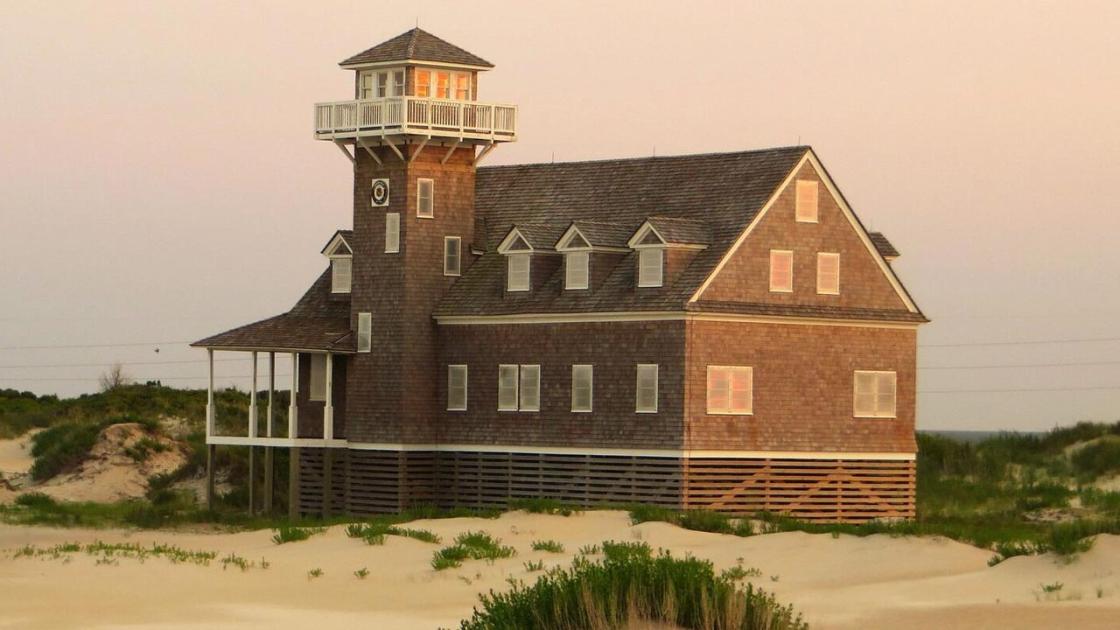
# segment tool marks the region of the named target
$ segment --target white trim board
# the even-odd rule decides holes
[[[627,456],[705,459],[732,458],[750,459],[855,460],[911,461],[916,460],[916,454],[901,452],[848,452],[716,450],[646,449],[582,447],[557,447],[501,445],[442,444],[364,443],[350,442],[347,447],[354,450],[465,452],[516,453],[537,454]]]
[[[677,321],[712,321],[798,325],[834,326],[892,329],[917,329],[921,322],[898,322],[785,316],[747,315],[728,313],[690,313],[674,311],[651,311],[647,312],[617,312],[521,314],[478,316],[437,316],[433,318],[441,325],[483,325],[612,322]]]
[[[903,287],[896,274],[871,241],[865,229],[853,212],[812,149],[807,149],[805,155],[801,158],[748,225],[738,237],[703,283],[689,299],[689,304],[697,301],[735,254],[807,162],[812,166],[842,212],[899,297],[911,312],[919,312],[917,306]]]

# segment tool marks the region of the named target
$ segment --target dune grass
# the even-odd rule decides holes
[[[353,523],[346,527],[348,537],[364,539],[369,545],[379,545],[384,544],[386,537],[390,535],[395,536],[407,537],[429,543],[437,544],[441,542],[440,537],[429,530],[408,528],[404,528],[382,522],[372,523]]]
[[[495,538],[488,533],[480,531],[467,531],[456,537],[453,545],[439,550],[433,556],[431,564],[436,571],[460,567],[462,562],[469,559],[477,560],[481,559],[492,560],[511,557],[517,554],[513,547],[501,545],[500,539]]]
[[[311,527],[281,526],[275,530],[272,540],[276,545],[302,541],[309,539],[312,535],[321,534],[327,530],[322,527]]]
[[[531,548],[535,551],[544,551],[552,553],[563,553],[564,549],[564,545],[558,541],[552,540],[536,540],[531,543]]]
[[[654,555],[647,544],[603,542],[603,559],[596,562],[579,557],[569,569],[557,568],[545,572],[531,587],[515,582],[511,591],[481,596],[481,608],[461,624],[461,630],[520,630],[526,628],[549,630],[622,628],[634,622],[651,621],[672,624],[686,629],[801,630],[807,626],[790,607],[778,604],[772,596],[750,585],[741,586],[715,573],[710,562],[692,558],[677,559],[665,552]]]

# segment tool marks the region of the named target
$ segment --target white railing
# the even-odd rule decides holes
[[[387,133],[416,133],[465,138],[489,138],[497,140],[512,140],[516,137],[517,106],[452,100],[412,97],[388,98],[315,104],[315,133],[329,138],[380,135]]]

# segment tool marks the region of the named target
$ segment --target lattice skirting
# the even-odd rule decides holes
[[[329,511],[359,514],[393,513],[412,506],[433,505],[444,507],[503,507],[514,499],[547,498],[581,506],[636,502],[685,509],[704,509],[736,514],[751,514],[763,510],[815,521],[860,522],[875,519],[914,518],[915,474],[914,461],[754,459],[710,459],[638,456],[568,455],[476,452],[407,452],[334,449],[330,456],[330,484],[326,484],[324,449],[301,449],[299,453],[299,511],[304,514],[323,513],[325,492],[330,495]]]

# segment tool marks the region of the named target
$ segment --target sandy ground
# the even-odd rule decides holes
[[[608,540],[636,541],[712,560],[721,569],[738,563],[761,570],[762,576],[753,580],[800,610],[814,628],[1116,628],[1120,614],[1120,537],[1100,536],[1092,550],[1070,564],[1047,556],[1014,558],[989,569],[990,552],[939,538],[854,537],[787,533],[743,538],[689,531],[659,522],[631,526],[624,512],[589,512],[569,517],[511,513],[496,519],[455,519],[418,521],[412,526],[430,529],[448,541],[464,530],[485,530],[517,548],[517,557],[496,562],[468,561],[461,568],[435,572],[428,565],[436,545],[390,536],[385,546],[369,546],[335,527],[306,541],[276,546],[267,531],[227,534],[70,530],[0,525],[0,628],[140,628],[300,628],[317,627],[424,628],[453,627],[473,610],[480,592],[507,589],[507,578],[534,579],[523,565],[529,560],[566,565],[581,546]],[[12,550],[26,544],[48,546],[63,542],[100,541],[158,542],[269,561],[269,568],[248,570],[172,563],[164,559],[120,560],[118,565],[97,565],[92,557],[75,553],[70,560],[13,558]],[[531,551],[531,541],[552,538],[566,545],[564,554]],[[1063,583],[1059,597],[1043,593],[1042,584]],[[365,567],[371,574],[360,581],[352,572]],[[323,576],[311,580],[307,571],[321,568]]]

